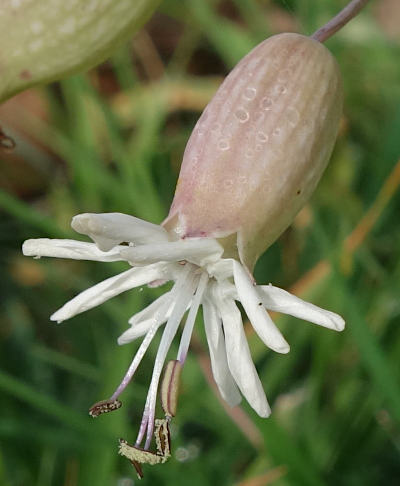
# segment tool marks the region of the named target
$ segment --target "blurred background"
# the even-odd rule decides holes
[[[72,215],[85,212],[124,212],[158,223],[166,216],[173,194],[185,144],[198,117],[231,67],[255,45],[272,34],[289,31],[311,34],[348,2],[339,0],[164,0],[147,25],[103,64],[89,72],[46,87],[26,91],[0,106],[0,125],[16,142],[15,151],[0,151],[0,411],[0,486],[131,486],[139,484],[131,464],[117,455],[117,438],[135,440],[157,347],[156,339],[124,397],[121,410],[93,421],[86,412],[91,404],[109,396],[119,382],[139,344],[118,347],[116,339],[126,328],[128,318],[161,293],[156,288],[128,292],[59,326],[49,321],[50,314],[81,290],[126,268],[122,264],[27,258],[20,253],[22,240],[35,237],[80,238],[69,229]],[[173,457],[165,465],[144,467],[143,485],[236,485],[240,486],[291,485],[398,485],[400,476],[400,224],[400,1],[375,0],[351,23],[326,43],[340,64],[345,86],[345,107],[337,144],[329,167],[313,197],[292,225],[258,262],[256,276],[258,283],[272,283],[344,316],[348,326],[341,335],[289,317],[273,316],[292,347],[288,356],[269,352],[245,324],[250,346],[274,414],[268,419],[260,419],[245,403],[237,409],[225,409],[212,383],[202,321],[198,319],[191,352],[184,370],[177,417],[172,428]]]

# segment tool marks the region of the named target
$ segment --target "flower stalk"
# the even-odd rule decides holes
[[[357,15],[365,6],[369,0],[353,0],[345,7],[333,18],[329,22],[312,34],[311,38],[316,40],[320,42],[324,42],[338,31]]]

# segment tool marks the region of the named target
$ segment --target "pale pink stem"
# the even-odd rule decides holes
[[[330,37],[339,30],[358,14],[361,9],[367,4],[368,0],[351,0],[348,5],[326,24],[315,32],[311,37],[313,39],[318,41],[322,43]]]

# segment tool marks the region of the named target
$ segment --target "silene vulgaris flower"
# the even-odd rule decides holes
[[[94,243],[71,240],[34,239],[23,244],[24,255],[91,260],[103,262],[126,261],[129,269],[82,292],[53,314],[50,319],[60,322],[88,310],[125,291],[145,285],[156,287],[173,280],[173,287],[129,320],[130,327],[118,339],[120,345],[143,339],[123,380],[109,399],[94,405],[90,412],[94,416],[120,407],[119,397],[129,383],[159,328],[162,335],[156,357],[141,424],[135,445],[120,440],[120,452],[131,460],[141,476],[140,463],[155,464],[167,460],[170,451],[168,423],[175,414],[179,373],[185,362],[196,317],[201,305],[214,378],[222,397],[231,406],[237,405],[243,395],[254,410],[262,417],[270,416],[270,408],[251,356],[244,332],[239,302],[258,336],[269,348],[279,353],[289,353],[289,345],[269,316],[268,311],[285,313],[337,331],[344,329],[344,321],[338,314],[322,309],[272,285],[257,285],[251,275],[256,260],[290,223],[314,190],[328,162],[336,136],[342,108],[342,92],[338,66],[328,50],[319,42],[297,34],[280,34],[258,44],[229,74],[200,118],[187,144],[174,199],[168,217],[160,226],[121,213],[83,214],[73,217],[72,226],[78,233],[89,236]],[[177,357],[165,366],[170,346],[184,320]],[[155,419],[157,397],[161,375],[166,367],[161,387],[161,399],[166,418]],[[154,434],[156,439],[156,452],[149,451]]]

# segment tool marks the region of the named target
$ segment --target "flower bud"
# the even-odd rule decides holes
[[[234,243],[228,251],[237,250],[239,259],[251,272],[257,259],[288,226],[314,190],[328,162],[338,130],[342,107],[342,91],[339,69],[332,55],[322,44],[302,35],[287,33],[274,36],[261,43],[239,62],[225,80],[199,119],[187,144],[174,199],[169,215],[163,225],[169,230],[173,229],[181,237],[205,237],[224,238],[234,234]]]
[[[65,2],[50,0],[10,0],[1,4],[0,21],[0,43],[1,47],[0,58],[0,102],[16,93],[32,85],[59,79],[65,75],[92,67],[105,59],[111,52],[117,42],[132,35],[146,20],[157,4],[158,0],[77,0],[70,0]]]

